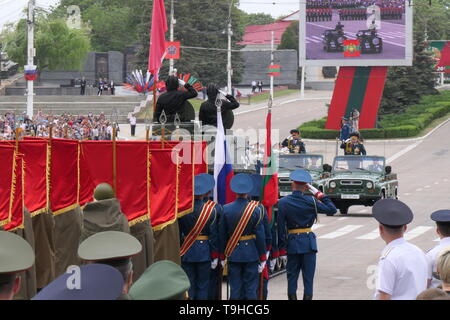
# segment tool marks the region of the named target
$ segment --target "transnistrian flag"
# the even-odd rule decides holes
[[[224,205],[235,200],[235,196],[230,187],[230,182],[234,174],[232,166],[228,152],[227,147],[221,113],[218,108],[217,115],[217,133],[215,143],[214,170],[215,187],[214,190],[214,201],[222,205]]]
[[[278,185],[277,164],[276,157],[273,152],[272,148],[271,137],[271,111],[269,110],[266,120],[266,141],[264,157],[262,188],[261,202],[266,208],[268,214],[269,224],[272,220],[272,208],[278,201]]]
[[[167,21],[164,3],[164,0],[154,0],[153,4],[152,21],[150,40],[150,46],[148,66],[148,70],[154,75],[156,80],[158,80],[158,75],[166,49],[165,42],[165,33],[168,30],[167,25]]]
[[[271,76],[280,76],[281,72],[281,66],[279,65],[269,65],[268,68],[268,75]]]
[[[359,40],[344,40],[344,57],[359,57],[361,53],[361,49]]]

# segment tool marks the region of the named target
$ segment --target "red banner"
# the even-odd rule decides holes
[[[149,215],[150,200],[146,191],[149,187],[149,170],[148,147],[147,142],[133,141],[127,142],[117,142],[116,146],[117,168],[117,187],[116,194],[121,203],[121,207],[123,212],[127,217],[130,222],[130,225],[147,220]],[[160,197],[165,198],[165,195],[160,195]]]
[[[45,211],[47,208],[47,151],[48,143],[43,140],[24,140],[19,142],[19,152],[24,155],[25,186],[24,189],[24,199],[26,208],[30,211],[31,216],[34,216]]]
[[[78,206],[79,171],[78,162],[79,154],[78,150],[79,146],[79,142],[75,140],[52,139],[50,147],[50,201],[52,213],[56,215],[66,212],[73,209]]]
[[[166,52],[165,59],[176,59],[174,60],[180,59],[180,43],[179,41],[175,41],[171,42],[170,41],[166,41],[165,44],[165,48]]]
[[[19,228],[23,228],[24,218],[24,166],[23,155],[17,155],[16,158],[14,191],[13,194],[12,205],[11,220],[8,224],[4,226],[4,231],[12,231]]]
[[[153,150],[149,151],[150,165],[150,185],[149,189],[150,195],[150,209],[151,223],[154,230],[161,230],[166,226],[176,221],[177,217],[178,169],[178,164],[172,161],[172,149],[161,149],[159,150]]]
[[[0,164],[1,162],[0,171],[1,176],[0,183],[0,227],[10,222],[12,214],[13,187],[15,179],[14,169],[16,160],[15,151],[14,147],[3,144],[0,147]]]

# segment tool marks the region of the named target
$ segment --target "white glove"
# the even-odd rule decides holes
[[[266,263],[266,261],[262,261],[264,262],[259,263],[258,269],[258,273],[262,273],[263,269],[264,270]]]
[[[218,258],[216,258],[212,260],[211,265],[211,269],[216,269],[216,268],[218,264]]]
[[[275,268],[276,263],[276,259],[273,259],[269,261],[269,265],[270,271],[271,271],[273,272]]]
[[[279,258],[285,265],[287,262],[287,256],[280,256]]]
[[[319,193],[319,190],[315,188],[315,187],[310,184],[307,184],[308,189],[315,195],[318,191]]]
[[[269,260],[270,251],[267,251],[266,254],[266,260]]]
[[[221,260],[220,262],[223,269],[225,267],[226,261],[225,260]]]
[[[186,84],[185,81],[184,81],[180,79],[178,79],[180,85],[183,86]]]

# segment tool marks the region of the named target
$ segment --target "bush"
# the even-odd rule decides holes
[[[389,128],[384,129],[385,137],[386,138],[402,138],[415,136],[419,134],[420,130],[418,127],[411,125],[405,125],[401,126]]]
[[[337,130],[331,130],[311,127],[301,128],[301,135],[303,138],[316,139],[336,139],[336,137],[339,137],[339,131]]]
[[[380,139],[385,138],[385,133],[384,129],[379,129],[375,128],[377,129],[361,129],[360,132],[362,138],[365,139]]]

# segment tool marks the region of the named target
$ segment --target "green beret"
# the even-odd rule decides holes
[[[101,183],[95,188],[94,193],[94,199],[98,201],[108,199],[115,198],[115,196],[113,188],[107,183]]]
[[[128,233],[116,231],[107,231],[103,232],[100,232],[93,235],[84,240],[79,246],[78,250],[78,254],[80,258],[86,261],[91,261],[114,260],[129,258],[138,254],[142,251],[142,245],[137,239]]]
[[[30,245],[22,238],[16,234],[4,231],[0,231],[0,273],[15,273],[27,270],[33,266],[35,258],[34,252]]]
[[[166,260],[162,260],[151,265],[131,287],[129,293],[130,297],[134,300],[172,300],[177,299],[190,288],[190,282],[184,270],[174,262]]]

